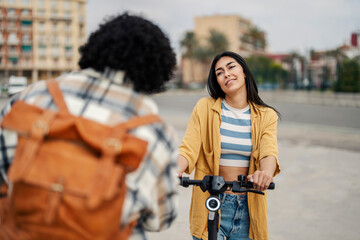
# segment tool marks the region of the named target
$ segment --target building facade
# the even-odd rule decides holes
[[[29,83],[44,79],[48,79],[60,75],[61,73],[78,69],[78,64],[79,56],[78,49],[86,40],[86,26],[85,22],[86,16],[86,0],[0,0],[0,17],[1,21],[0,30],[0,72],[1,84],[7,84],[7,80],[11,75],[18,76],[25,76]]]
[[[199,40],[200,45],[206,44],[206,40],[209,36],[211,30],[215,30],[223,34],[227,39],[229,43],[229,48],[228,50],[236,52],[245,57],[252,53],[252,49],[250,45],[242,41],[244,35],[248,32],[249,28],[253,25],[251,21],[238,15],[216,15],[212,16],[195,17],[195,27],[194,32]]]
[[[221,33],[225,36],[229,44],[227,50],[239,53],[241,56],[246,57],[252,54],[265,54],[265,48],[255,48],[250,44],[245,42],[244,39],[245,34],[248,34],[253,24],[250,20],[238,15],[214,15],[212,16],[208,16],[196,17],[194,21],[195,23],[194,33],[198,41],[200,46],[206,46],[211,30]],[[209,69],[209,64],[199,62],[194,59],[182,58],[182,68],[183,76],[182,81],[185,86],[191,83],[200,83],[204,84],[206,80]]]

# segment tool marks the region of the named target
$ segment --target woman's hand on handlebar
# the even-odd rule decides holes
[[[265,171],[258,170],[254,172],[254,173],[247,176],[248,181],[253,182],[254,189],[261,191],[263,191],[267,190],[270,184],[273,180],[273,179],[272,175],[271,175]]]
[[[178,168],[177,173],[178,177],[182,177],[183,172],[187,169],[189,165],[188,161],[184,156],[180,155],[179,154],[178,163]]]

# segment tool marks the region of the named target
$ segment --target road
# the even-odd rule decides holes
[[[360,107],[337,106],[313,104],[305,104],[289,102],[288,99],[282,99],[278,95],[276,101],[264,93],[264,99],[266,103],[276,108],[281,114],[281,120],[278,127],[278,137],[280,141],[285,140],[295,143],[301,142],[316,146],[321,146],[356,151],[360,151]],[[181,137],[185,130],[189,117],[194,106],[201,97],[208,96],[204,91],[197,92],[169,92],[154,96],[154,100],[158,103],[161,115],[167,120],[173,124],[179,132]]]

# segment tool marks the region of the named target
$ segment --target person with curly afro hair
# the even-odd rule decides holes
[[[158,114],[158,107],[155,102],[148,94],[155,93],[165,90],[165,84],[173,75],[176,63],[175,55],[168,38],[160,28],[148,20],[128,13],[124,13],[109,19],[100,25],[98,29],[91,34],[86,44],[80,47],[81,57],[79,61],[80,70],[69,73],[63,74],[55,79],[60,90],[65,100],[59,109],[67,108],[70,114],[78,116],[111,126],[117,126],[124,123],[132,118]],[[178,180],[176,176],[177,166],[177,135],[174,129],[166,123],[156,117],[157,121],[131,129],[130,134],[142,141],[144,147],[139,155],[141,161],[138,167],[127,174],[125,181],[126,185],[125,198],[121,213],[117,216],[118,221],[107,224],[116,231],[135,225],[131,232],[130,239],[146,239],[145,231],[160,231],[171,226],[177,214],[177,192]],[[12,110],[13,105],[20,100],[44,109],[58,110],[47,87],[47,81],[37,81],[19,94],[15,95],[0,114],[0,122],[7,113]],[[0,187],[3,182],[9,182],[7,173],[12,164],[17,143],[18,133],[10,129],[6,133],[0,128],[0,160]],[[85,237],[80,239],[106,239],[89,233],[78,219],[79,223],[74,224]],[[104,228],[97,227],[98,232],[109,234]],[[107,219],[106,214],[99,221],[105,224]],[[124,155],[128,156],[128,151],[125,146]],[[125,239],[114,235],[113,239]],[[74,126],[74,135],[79,136]],[[70,213],[61,215],[69,218]],[[47,235],[44,239],[54,239]],[[62,237],[53,237],[57,239],[65,239]],[[76,217],[82,214],[75,212]],[[63,153],[66,149],[58,149]],[[104,190],[109,189],[104,184]],[[51,234],[58,234],[54,230]],[[104,175],[108,174],[104,169]]]
[[[102,73],[107,67],[116,70],[123,70],[127,73],[125,81],[130,81],[133,85],[135,91],[147,93],[154,93],[164,90],[164,83],[172,77],[172,72],[176,64],[175,54],[172,50],[169,40],[164,34],[161,29],[149,21],[137,16],[132,16],[126,13],[112,19],[104,24],[101,25],[99,29],[91,34],[87,43],[80,48],[80,53],[82,56],[79,62],[80,69],[91,68]]]

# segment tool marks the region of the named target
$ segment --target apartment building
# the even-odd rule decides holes
[[[196,17],[194,20],[195,24],[194,33],[200,45],[205,46],[210,35],[211,30],[221,33],[225,36],[229,43],[228,50],[239,53],[241,56],[246,57],[252,54],[265,54],[265,48],[255,48],[250,44],[244,41],[244,36],[248,33],[250,28],[254,26],[251,20],[245,18],[239,15],[213,15],[207,16]],[[209,66],[191,59],[182,59],[183,80],[183,84],[196,83],[204,84],[206,80]]]
[[[212,16],[204,16],[195,18],[195,27],[194,32],[199,40],[201,45],[206,44],[206,40],[209,36],[212,29],[223,34],[227,39],[229,43],[229,49],[227,50],[233,51],[246,56],[250,54],[252,50],[250,45],[242,41],[242,37],[248,32],[249,28],[253,25],[251,20],[245,18],[239,15],[214,15]]]
[[[86,40],[86,26],[85,22],[86,16],[86,0],[0,0],[0,17],[1,21],[0,30],[0,83],[5,85],[10,75],[21,76],[25,76],[29,83],[44,79],[48,79],[59,75],[64,72],[78,69],[78,64],[79,56],[78,49]]]

